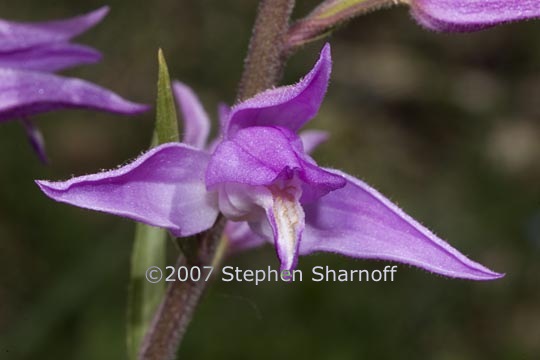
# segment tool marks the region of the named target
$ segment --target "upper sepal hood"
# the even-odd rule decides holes
[[[262,92],[238,104],[231,109],[226,126],[225,136],[229,137],[234,135],[236,131],[246,127],[255,126],[277,126],[287,128],[294,132],[298,131],[301,127],[316,115],[320,107],[328,86],[332,63],[331,58],[330,45],[326,44],[322,50],[318,61],[310,72],[296,84],[292,85],[279,87]]]

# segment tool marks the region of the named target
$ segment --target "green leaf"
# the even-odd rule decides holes
[[[163,270],[166,265],[166,253],[168,234],[166,230],[139,223],[136,226],[131,262],[131,275],[128,299],[128,313],[127,336],[128,354],[130,360],[137,360],[140,345],[149,326],[155,312],[165,293],[165,281],[153,284],[146,280],[146,272],[149,267],[156,266]],[[177,118],[168,69],[161,48],[158,53],[158,61],[159,65],[158,78],[156,123],[151,148],[167,142],[179,141],[179,135]]]
[[[163,270],[166,265],[166,251],[168,235],[164,229],[152,227],[144,224],[138,223],[136,226],[134,243],[132,252],[131,267],[131,277],[128,298],[128,321],[127,332],[128,354],[130,360],[137,360],[139,348],[157,307],[161,301],[165,291],[165,282],[161,282],[153,284],[146,280],[146,272],[149,267],[156,266]]]
[[[168,69],[162,50],[160,49],[158,53],[158,61],[159,65],[158,78],[156,125],[156,131],[158,143],[161,144],[171,142],[179,141],[179,134],[177,117],[175,107],[174,97],[172,93],[171,84]]]

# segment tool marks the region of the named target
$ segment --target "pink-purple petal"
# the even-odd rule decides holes
[[[31,23],[0,20],[0,53],[4,53],[50,43],[59,42],[65,42],[78,35],[84,32],[98,23],[107,15],[109,8],[105,6],[86,14],[67,19],[62,20]]]
[[[199,99],[192,89],[179,81],[175,81],[173,84],[173,89],[176,100],[183,117],[184,131],[183,142],[201,149],[205,147],[210,131],[210,121]]]
[[[147,224],[168,229],[175,236],[189,236],[203,231],[212,226],[218,214],[216,194],[206,192],[204,184],[204,172],[209,156],[206,152],[178,143],[169,143],[153,149],[146,153],[130,164],[115,170],[79,177],[63,182],[37,181],[38,185],[45,194],[55,200],[88,209],[100,211],[133,219]]]
[[[346,185],[346,181],[342,177],[324,169],[311,162],[304,162],[302,165],[302,171],[298,172],[298,176],[302,183],[302,190],[301,203],[310,203],[327,194],[330,192],[343,187]]]
[[[45,147],[45,142],[42,134],[40,130],[35,126],[31,120],[27,119],[23,119],[20,121],[24,128],[29,142],[33,150],[37,155],[42,164],[47,164],[49,162]]]
[[[313,203],[305,206],[306,226],[300,246],[301,255],[320,251],[337,253],[357,258],[391,260],[419,267],[431,272],[450,277],[477,280],[492,280],[503,276],[469,259],[413,219],[375,190],[361,181],[339,171],[331,170],[336,174],[340,175],[347,179],[347,185],[343,188],[332,192]]]
[[[271,127],[251,127],[240,130],[233,139],[224,141],[218,146],[213,155],[208,167],[206,180],[209,188],[221,183],[235,182],[250,185],[269,185],[278,177],[285,168],[295,169],[301,166],[288,138],[283,135],[280,129]]]
[[[426,27],[435,31],[464,32],[480,30],[489,27],[505,23],[529,19],[540,17],[540,2],[536,0],[412,0],[411,4],[413,17],[421,24]]]
[[[319,59],[312,70],[299,82],[294,85],[280,87],[262,92],[247,100],[233,107],[230,114],[225,136],[230,137],[243,128],[253,126],[276,126],[285,127],[295,132],[316,115],[327,89],[331,68],[330,44],[326,44],[322,50]]]
[[[53,72],[66,69],[74,66],[95,63],[101,60],[102,56],[97,50],[86,46],[68,43],[54,43],[11,52],[6,54],[0,54],[0,67],[23,69],[29,70]]]
[[[69,108],[78,108],[95,110],[128,115],[141,113],[147,110],[148,106],[131,102],[106,89],[82,80],[63,77],[52,74],[16,69],[0,68],[0,121],[26,117],[48,111]]]
[[[269,186],[279,178],[290,178],[297,176],[303,183],[304,192],[302,201],[312,201],[316,198],[325,194],[330,191],[344,186],[345,182],[342,178],[317,167],[311,159],[302,153],[302,144],[299,138],[288,129],[273,127],[250,127],[240,130],[232,140],[224,140],[216,149],[209,163],[206,176],[206,184],[211,190],[220,184],[229,183],[237,183],[254,186]]]
[[[328,132],[324,131],[316,130],[305,130],[300,133],[299,136],[302,142],[304,149],[305,153],[309,154],[315,150],[318,146],[322,144],[328,140],[329,136]]]
[[[226,103],[219,103],[218,106],[218,119],[220,126],[220,131],[222,134],[226,130],[228,121],[230,115],[231,109]]]
[[[225,228],[224,233],[229,243],[229,252],[233,254],[251,249],[262,245],[268,243],[263,237],[259,235],[252,231],[248,223],[244,221],[234,222],[236,221],[228,221]]]

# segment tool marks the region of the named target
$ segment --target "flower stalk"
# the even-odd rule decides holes
[[[295,2],[294,0],[262,0],[259,5],[258,12],[249,46],[248,53],[245,60],[244,68],[237,96],[238,101],[244,100],[262,91],[275,86],[278,81],[281,77],[287,54],[284,51],[285,44],[284,40],[288,30],[290,18]]]
[[[291,25],[286,35],[285,47],[287,52],[293,52],[298,48],[307,43],[317,40],[326,35],[336,27],[358,16],[383,8],[402,3],[407,3],[408,0],[326,0],[319,5],[309,14],[304,18],[297,21]]]
[[[139,358],[146,360],[165,360],[174,359],[184,335],[203,294],[208,284],[204,279],[197,281],[177,281],[171,282],[151,324],[147,335],[142,343]],[[214,226],[207,231],[196,236],[197,244],[197,252],[193,254],[180,255],[177,260],[176,267],[185,266],[189,269],[196,266],[200,268],[211,265],[218,267],[224,254],[218,247],[225,223],[223,216],[218,218]]]

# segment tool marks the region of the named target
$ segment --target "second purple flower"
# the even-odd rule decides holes
[[[40,134],[27,117],[48,111],[71,108],[89,109],[127,115],[133,115],[146,111],[148,106],[131,102],[108,90],[83,80],[63,77],[52,73],[77,65],[95,63],[101,59],[100,53],[92,48],[71,43],[71,39],[99,23],[109,11],[108,7],[103,7],[90,13],[69,19],[36,23],[25,23],[9,21],[0,19],[0,123],[10,120],[21,120],[26,128],[28,136],[33,146],[42,159],[45,159],[44,145]]]

